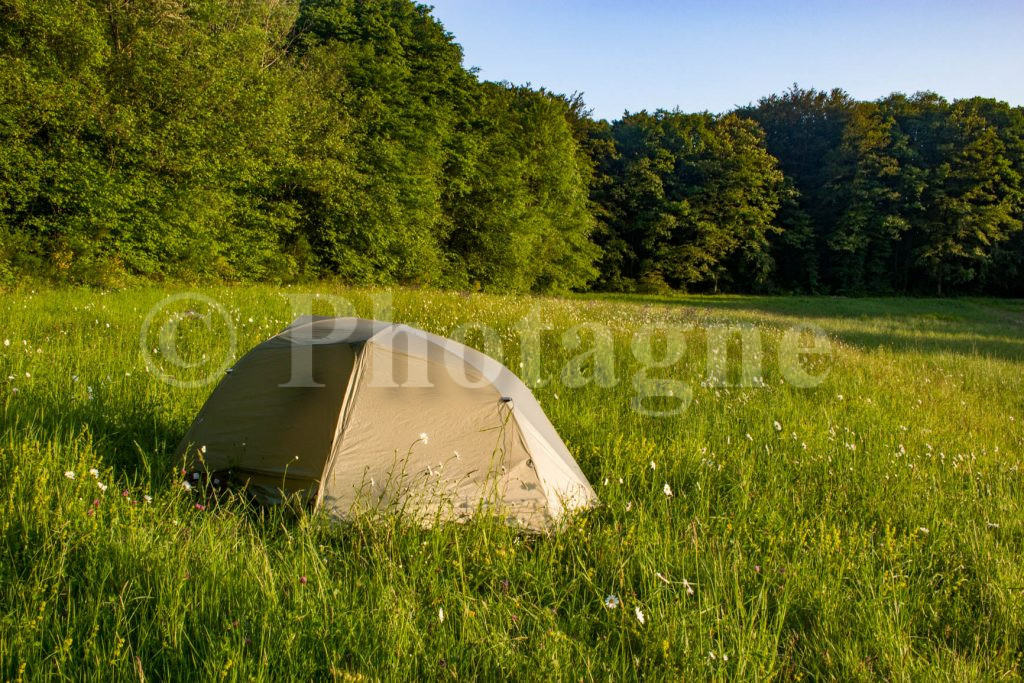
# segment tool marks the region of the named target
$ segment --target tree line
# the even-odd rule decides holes
[[[329,277],[352,283],[396,283],[504,291],[721,291],[835,293],[1024,294],[1024,109],[991,99],[946,100],[932,93],[896,94],[875,102],[857,102],[841,91],[790,90],[728,113],[628,112],[617,121],[594,120],[580,95],[481,80],[463,66],[461,48],[425,5],[400,0],[0,0],[0,284],[12,284],[25,275],[108,286],[140,279],[203,279],[293,281]]]

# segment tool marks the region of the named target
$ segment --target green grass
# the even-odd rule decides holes
[[[393,292],[393,318],[447,335],[463,322],[486,322],[499,332],[506,364],[519,368],[518,322],[533,309],[553,328],[544,334],[543,371],[554,379],[534,391],[596,489],[602,504],[549,537],[522,535],[488,520],[424,531],[387,518],[340,524],[300,511],[254,510],[235,500],[195,510],[196,499],[178,487],[171,453],[212,387],[179,388],[160,381],[146,369],[138,334],[148,310],[175,289],[119,292],[72,290],[6,294],[0,301],[0,378],[0,680],[110,680],[546,679],[722,678],[961,679],[1020,677],[1024,647],[1024,482],[1020,468],[1024,431],[1024,303],[1017,301],[711,297],[519,298],[401,290]],[[637,330],[691,324],[684,359],[649,376],[681,379],[693,393],[689,407],[676,417],[648,417],[633,411],[635,360],[629,343]],[[757,387],[716,386],[706,380],[705,329],[751,322],[761,334],[764,361]],[[292,314],[282,289],[225,287],[202,290],[225,307],[238,329],[235,357],[285,326]],[[583,351],[563,348],[561,333],[584,321],[607,325],[615,344],[615,386],[567,387],[558,375],[568,359]],[[781,332],[804,321],[826,330],[832,349],[810,369],[829,374],[816,388],[799,388],[783,381],[776,357]],[[228,351],[227,336],[198,322],[181,330],[184,356],[210,365]],[[380,291],[323,289],[351,300],[364,316]],[[739,349],[732,345],[730,378],[739,377]],[[608,594],[622,601],[616,610],[603,606]]]

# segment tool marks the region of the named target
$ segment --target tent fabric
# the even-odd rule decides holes
[[[596,497],[590,484],[528,388],[500,362],[462,344],[409,326],[362,319],[304,316],[242,358],[212,393],[180,445],[179,452],[191,465],[245,480],[258,499],[273,503],[288,495],[301,494],[339,519],[364,510],[398,509],[426,526],[440,520],[461,520],[485,509],[527,529],[548,528],[567,513],[594,504]],[[292,383],[295,366],[311,368],[314,387]]]

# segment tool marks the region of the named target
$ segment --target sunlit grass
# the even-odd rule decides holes
[[[489,520],[425,530],[388,518],[337,524],[299,510],[255,510],[236,500],[196,510],[198,499],[178,486],[171,454],[212,387],[181,388],[160,381],[147,367],[138,335],[149,310],[177,288],[105,293],[81,290],[6,294],[0,306],[0,680],[94,680],[438,678],[673,679],[701,677],[931,678],[1019,677],[1024,644],[1024,491],[1020,465],[1024,433],[1024,307],[1020,302],[726,297],[533,299],[403,290],[390,293],[393,318],[448,336],[470,321],[494,327],[506,365],[525,373],[516,324],[532,314],[546,325],[536,394],[596,489],[602,504],[553,536],[525,536]],[[290,289],[222,287],[201,290],[223,306],[238,337],[233,355],[224,329],[199,319],[181,326],[181,352],[200,376],[223,357],[232,360],[291,321]],[[682,361],[648,375],[683,380],[694,399],[679,417],[647,417],[633,410],[634,376],[642,368],[631,348],[634,332],[691,325]],[[761,333],[763,361],[756,386],[720,386],[708,379],[705,328],[751,322]],[[798,322],[811,322],[828,332],[832,351],[810,368],[828,375],[814,388],[786,384],[777,363],[780,334]],[[587,332],[576,350],[564,348],[562,334],[587,321],[607,326],[614,344],[613,381],[568,386],[562,368],[594,343]],[[385,292],[324,287],[314,313],[333,313],[325,295],[343,296],[367,317]],[[729,345],[730,380],[739,378],[739,347]]]

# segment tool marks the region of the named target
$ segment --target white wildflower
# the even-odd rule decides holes
[[[604,604],[607,609],[614,609],[618,608],[620,604],[620,600],[617,596],[613,594],[609,594],[604,600]]]
[[[94,468],[90,468],[89,470],[89,474],[94,478],[98,478],[98,473],[99,475],[98,469]]]
[[[635,614],[636,618],[641,625],[645,624],[645,616],[640,607],[638,605],[635,609]]]
[[[75,473],[72,471],[64,471],[64,476],[69,479],[75,479]]]
[[[926,535],[930,533],[930,530],[926,527],[921,526],[923,527],[918,528],[921,533]]]
[[[663,491],[665,495],[665,496],[669,497],[673,496],[673,493],[671,488],[670,485],[666,482],[663,487]]]
[[[782,426],[779,421],[777,421],[777,420],[773,422],[773,425],[776,431],[781,432],[782,430]]]
[[[443,623],[445,618],[445,614],[443,608],[444,607],[439,607],[438,612],[438,619],[440,623]]]
[[[108,486],[105,484],[101,482],[97,481],[97,486],[101,492],[105,492],[107,490]]]
[[[186,481],[187,482],[182,482],[182,488],[187,491],[191,491],[192,487],[191,484]]]
[[[144,502],[148,504],[151,504],[153,499],[150,495],[144,495],[143,498]]]
[[[425,445],[429,443],[429,439],[428,434],[424,432],[419,435],[419,440],[421,440]]]
[[[651,460],[649,464],[651,470],[656,470],[656,466],[657,468],[655,461]]]
[[[5,339],[4,341],[4,345],[5,347],[9,347],[10,345],[10,341],[9,339]]]

